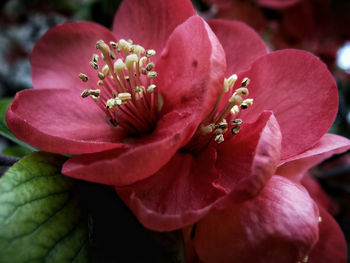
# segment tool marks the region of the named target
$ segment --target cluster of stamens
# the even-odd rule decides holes
[[[240,111],[246,109],[253,104],[253,99],[249,98],[243,99],[249,95],[247,87],[250,82],[250,78],[244,78],[241,83],[241,86],[233,92],[227,103],[221,111],[217,113],[218,107],[225,93],[231,92],[237,79],[237,75],[235,73],[230,77],[224,79],[222,91],[213,110],[202,123],[199,130],[204,135],[213,133],[215,142],[220,143],[224,142],[224,136],[226,132],[230,129],[232,135],[236,135],[240,131],[241,125],[244,122],[239,117]]]
[[[111,124],[122,127],[128,132],[132,134],[138,134],[148,132],[153,129],[157,119],[158,105],[158,94],[156,86],[152,81],[158,74],[153,69],[155,65],[150,61],[155,52],[153,49],[145,50],[142,46],[133,44],[131,40],[127,41],[121,38],[117,43],[112,41],[107,44],[101,40],[97,41],[96,48],[100,51],[100,55],[94,53],[90,62],[90,66],[97,71],[97,75],[99,79],[97,83],[98,89],[94,88],[86,89],[81,93],[81,97],[85,98],[89,97],[93,99],[109,118]],[[81,72],[78,77],[87,84],[89,77]],[[100,56],[104,62],[102,66],[99,63]]]

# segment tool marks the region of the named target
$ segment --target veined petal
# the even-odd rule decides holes
[[[259,195],[254,198],[226,209],[211,212],[210,214],[198,223],[194,236],[194,242],[195,248],[201,260],[207,263],[222,263],[235,261],[243,263],[249,263],[253,262],[260,263],[280,262],[293,263],[300,261],[308,254],[312,247],[316,243],[318,236],[318,210],[312,199],[302,187],[282,177],[277,176],[273,176]]]
[[[332,134],[325,134],[316,145],[302,153],[287,159],[283,160],[280,164],[276,174],[290,178],[298,180],[298,176],[306,172],[307,170],[335,154],[339,154],[346,151],[350,148],[350,142],[347,138]]]
[[[195,13],[190,1],[186,0],[171,1],[155,0],[145,0],[141,1],[135,0],[124,0],[118,10],[114,19],[113,30],[114,33],[118,38],[131,39],[136,43],[141,45],[147,49],[154,49],[157,53],[155,59],[159,56],[169,37],[175,28]]]
[[[214,182],[214,186],[222,190],[228,194],[217,206],[224,207],[229,205],[233,202],[241,202],[258,195],[268,181],[274,173],[277,167],[279,161],[281,144],[281,135],[278,124],[276,120],[271,112],[263,112],[255,123],[243,125],[240,132],[230,140],[220,144],[217,148],[217,160],[216,164],[220,177]]]
[[[212,186],[211,182],[217,178],[217,173],[214,166],[216,158],[215,148],[208,148],[196,158],[192,154],[179,152],[175,154],[173,158],[155,174],[146,180],[124,188],[116,188],[119,195],[133,212],[142,224],[148,228],[159,231],[168,231],[184,227],[184,226],[195,223],[207,213],[217,199],[225,194],[224,192],[219,190]]]
[[[114,35],[107,29],[97,24],[89,22],[69,22],[54,27],[47,32],[35,45],[31,54],[32,78],[34,88],[55,88],[75,90],[82,91],[82,82],[78,76],[81,72],[89,76],[89,80],[95,88],[98,79],[96,71],[89,65],[93,52],[97,49],[95,48],[97,40],[104,40],[107,44],[110,41],[115,41]]]
[[[155,68],[159,73],[156,83],[164,100],[162,112],[168,112],[174,109],[182,111],[188,111],[197,116],[198,125],[212,109],[222,89],[226,67],[226,63],[224,51],[216,36],[205,21],[198,16],[193,16],[177,28],[170,37],[164,50]],[[194,29],[197,34],[192,34]]]
[[[250,78],[251,82],[249,86],[250,95],[254,100],[254,106],[248,109],[249,111],[242,112],[241,118],[247,121],[253,121],[264,110],[272,110],[280,126],[282,133],[282,145],[281,160],[284,160],[302,152],[313,146],[327,132],[334,120],[337,112],[338,96],[336,85],[332,76],[325,65],[318,58],[307,52],[298,50],[281,50],[265,55],[254,62],[251,69],[244,73],[240,74],[238,82],[244,77]]]
[[[243,71],[249,68],[252,63],[259,57],[267,53],[267,48],[264,43],[260,36],[251,28],[245,24],[241,22],[236,21],[220,20],[210,20],[209,24],[212,29],[217,36],[225,51],[227,64],[227,76]]]
[[[123,131],[108,124],[106,117],[93,101],[83,99],[74,91],[62,89],[35,89],[33,90],[25,90],[17,93],[15,98],[7,112],[6,120],[10,129],[15,136],[33,146],[45,151],[66,154],[76,154],[96,152],[120,147],[125,148],[126,146],[119,142],[126,136]]]

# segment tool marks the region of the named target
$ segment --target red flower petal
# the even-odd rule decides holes
[[[117,191],[120,196],[138,218],[141,223],[148,228],[160,231],[170,231],[188,225],[197,221],[207,213],[212,205],[219,197],[225,193],[212,186],[212,182],[217,178],[217,173],[214,166],[216,157],[215,149],[210,148],[201,153],[197,159],[192,154],[178,152],[174,157],[155,174],[146,180],[125,188],[117,188]]]
[[[222,89],[226,67],[225,54],[223,49],[215,35],[205,21],[198,16],[193,16],[180,26],[176,28],[172,35],[170,36],[166,46],[155,68],[159,75],[155,82],[164,100],[162,112],[168,112],[174,109],[182,111],[187,111],[196,116],[198,125],[212,109]],[[197,34],[192,34],[194,29]]]
[[[297,179],[300,175],[304,173],[312,167],[335,154],[338,154],[344,152],[350,148],[350,142],[347,138],[332,134],[325,134],[316,145],[315,145],[310,149],[302,153],[282,161],[276,173],[282,176]]]
[[[225,67],[224,53],[215,36],[201,18],[193,16],[175,30],[169,39],[166,48],[166,54],[159,60],[160,68],[158,88],[164,99],[162,114],[164,114],[158,122],[155,130],[150,134],[141,136],[130,141],[130,148],[124,151],[119,150],[76,157],[66,162],[63,168],[63,173],[70,176],[90,181],[119,186],[131,184],[148,177],[157,171],[170,160],[177,150],[186,144],[196,130],[199,124],[215,102],[223,82]],[[184,46],[182,41],[190,41],[193,48]],[[199,36],[192,39],[192,30],[195,30]],[[196,66],[192,66],[192,61],[196,61]],[[218,72],[213,72],[214,65]],[[180,52],[182,60],[178,59]],[[181,60],[183,65],[178,65]],[[188,67],[186,63],[191,63]],[[175,71],[173,66],[177,66]]]
[[[310,253],[308,263],[347,263],[347,245],[343,234],[340,228],[337,223],[327,212],[323,207],[319,207],[320,213],[322,220],[319,225],[319,240],[314,247]]]
[[[83,73],[89,76],[89,83],[92,82],[95,89],[98,78],[96,71],[89,65],[93,52],[96,52],[96,42],[102,39],[107,43],[116,39],[109,30],[97,24],[89,22],[70,22],[54,27],[47,32],[35,45],[31,55],[32,75],[33,86],[36,88],[53,88],[82,90],[82,82],[78,77],[78,73]]]
[[[227,146],[218,149],[218,155],[213,147],[208,147],[197,156],[187,153],[179,152],[165,165],[156,173],[146,180],[124,188],[117,188],[117,192],[138,218],[141,223],[147,227],[159,231],[167,231],[179,228],[194,223],[204,216],[217,201],[232,190],[232,197],[225,202],[219,203],[221,207],[235,198],[247,198],[258,193],[275,170],[279,160],[279,152],[280,140],[277,122],[270,113],[264,113],[255,124],[248,127],[242,128],[242,136],[237,137],[237,143],[229,143],[235,139],[221,144]],[[242,144],[246,150],[237,155],[229,151],[236,147],[242,150]],[[217,181],[219,174],[227,181],[220,180],[213,186],[213,182]],[[218,187],[219,183],[225,184]],[[216,166],[221,170],[217,171]]]
[[[240,204],[226,209],[216,211],[211,213],[197,224],[194,240],[195,247],[200,259],[207,263],[241,262],[242,263],[260,263],[275,262],[294,263],[303,259],[317,240],[318,236],[318,215],[317,208],[313,201],[302,187],[282,177],[277,176],[273,176],[260,194],[256,197]]]
[[[175,28],[195,13],[190,1],[186,0],[169,1],[157,0],[145,0],[141,1],[135,0],[124,0],[114,18],[113,31],[118,38],[131,39],[137,44],[141,45],[147,49],[155,49],[159,56],[168,38]]]
[[[15,136],[33,146],[45,151],[66,154],[75,154],[95,152],[106,150],[118,147],[124,147],[126,146],[118,142],[125,137],[123,131],[109,125],[104,113],[98,108],[92,100],[88,99],[82,99],[79,94],[74,91],[58,89],[35,89],[33,90],[25,90],[17,93],[13,102],[7,111],[6,120],[9,127]]]
[[[245,121],[251,121],[257,118],[263,110],[272,110],[280,126],[282,133],[282,147],[281,160],[286,159],[302,152],[314,145],[327,132],[334,120],[337,112],[338,98],[337,88],[332,76],[325,65],[316,57],[304,51],[294,50],[284,50],[271,53],[258,59],[247,72],[240,74],[241,78],[248,77],[252,80],[249,86],[250,97],[254,98],[254,105],[244,112],[242,112],[241,118]]]
[[[210,20],[209,24],[219,39],[224,49],[226,54],[227,68],[227,77],[235,73],[248,69],[251,64],[259,57],[267,53],[267,49],[263,41],[259,35],[251,28],[243,23],[235,21],[217,20]]]
[[[224,199],[225,201],[221,202],[220,206],[226,206],[235,202],[242,202],[257,195],[262,189],[270,178],[274,173],[279,162],[281,143],[281,135],[278,124],[271,112],[264,112],[255,123],[243,125],[239,134],[235,136],[230,140],[219,145],[217,149],[217,158],[216,167],[220,173],[220,178],[214,182],[215,186],[229,194],[229,197]]]

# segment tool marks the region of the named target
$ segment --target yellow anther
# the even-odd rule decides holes
[[[90,65],[91,67],[96,70],[98,69],[98,64],[96,62],[92,61],[91,60]]]
[[[235,119],[231,121],[231,124],[234,125],[238,125],[242,124],[242,120],[240,119]]]
[[[102,72],[98,72],[98,76],[102,81],[105,77],[105,76]]]
[[[250,79],[246,77],[246,78],[243,79],[241,83],[241,86],[244,87],[248,86],[250,82]]]
[[[116,57],[115,53],[112,51],[110,51],[109,54],[111,59],[115,59]]]
[[[154,63],[150,62],[152,63],[147,64],[146,69],[147,71],[151,71],[154,67],[155,66]]]
[[[150,50],[147,50],[145,54],[147,58],[148,56],[148,58],[156,54],[156,51],[152,49],[148,49]]]
[[[230,99],[229,98],[229,103],[234,105],[238,105],[242,103],[243,101],[242,97],[239,95],[234,93]]]
[[[152,93],[156,87],[156,85],[152,84],[149,86],[148,85],[147,91],[148,93]]]
[[[99,58],[98,54],[93,54],[92,58],[92,62],[97,63],[98,63],[98,58]]]
[[[128,101],[132,99],[130,98],[132,98],[130,93],[119,93],[117,97],[119,99],[123,102],[121,103],[126,103]]]
[[[117,49],[118,48],[118,44],[116,42],[112,41],[109,42],[110,46],[114,49]]]
[[[242,109],[246,109],[247,108],[253,104],[253,99],[247,99],[243,101],[240,106],[241,106]]]
[[[216,141],[214,142],[217,142],[219,144],[223,142],[224,142],[224,136],[221,134],[220,134],[216,136],[214,140]]]
[[[115,73],[120,72],[124,69],[125,69],[125,64],[122,59],[117,59],[114,64],[114,71]]]
[[[108,65],[106,65],[102,68],[102,72],[106,77],[109,73],[109,69]]]
[[[138,56],[135,54],[131,54],[127,56],[125,60],[126,67],[129,69],[133,69],[134,65],[134,63],[138,62]]]
[[[249,94],[249,92],[247,88],[243,87],[238,89],[234,92],[237,94],[243,96],[248,96]]]
[[[231,108],[230,112],[233,116],[234,115],[238,113],[239,113],[240,110],[238,106],[236,105],[235,105]]]
[[[99,89],[93,90],[91,89],[87,89],[85,90],[81,93],[81,97],[85,98],[89,96],[93,96],[92,95],[96,97],[99,97],[100,93],[100,90]]]
[[[154,78],[158,76],[157,72],[153,71],[151,71],[147,73],[147,78]]]
[[[234,135],[238,134],[240,130],[241,126],[237,125],[238,126],[234,126],[231,130],[231,133]]]
[[[88,80],[88,76],[82,73],[81,72],[78,76],[83,82],[87,82]]]
[[[100,41],[97,41],[96,46],[97,49],[101,50],[101,51],[105,57],[106,54],[109,54],[110,50],[109,46],[102,40],[98,40]]]

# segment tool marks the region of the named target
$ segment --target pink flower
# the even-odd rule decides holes
[[[32,53],[33,89],[18,93],[7,114],[8,125],[16,136],[34,146],[46,151],[69,154],[80,154],[65,162],[62,172],[71,177],[115,186],[118,193],[144,226],[155,230],[166,231],[181,228],[202,220],[225,226],[225,222],[210,221],[218,213],[223,213],[241,222],[233,207],[238,207],[247,213],[265,208],[259,213],[269,227],[251,229],[272,239],[271,246],[266,248],[265,239],[250,240],[247,234],[241,244],[259,244],[261,259],[273,254],[282,261],[288,253],[290,262],[301,260],[317,240],[318,226],[318,211],[312,200],[299,185],[283,177],[273,176],[278,166],[296,160],[316,144],[319,151],[328,146],[321,144],[331,138],[336,144],[335,151],[349,147],[349,141],[325,134],[334,120],[337,110],[337,89],[332,77],[323,63],[311,54],[296,50],[285,50],[268,54],[264,43],[254,31],[242,23],[217,20],[210,21],[209,25],[195,14],[190,2],[186,0],[169,1],[153,0],[145,1],[125,0],[117,13],[112,32],[93,23],[81,22],[63,24],[50,30],[36,45]],[[229,231],[243,233],[244,229],[239,224],[226,226]],[[97,41],[100,58],[92,54]],[[254,227],[259,218],[246,224]],[[310,150],[310,158],[318,154]],[[121,39],[132,39],[134,44]],[[98,62],[99,78],[95,69]],[[237,248],[251,253],[242,246]],[[274,246],[281,243],[285,246]]]

